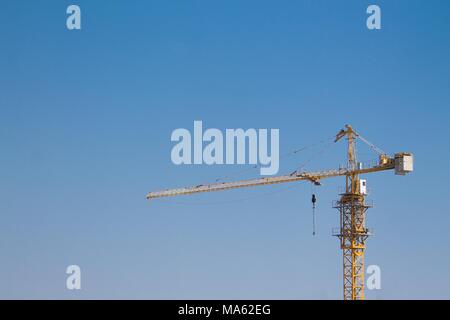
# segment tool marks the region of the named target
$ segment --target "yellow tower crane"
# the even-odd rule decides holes
[[[370,206],[365,202],[366,190],[366,181],[359,178],[360,174],[365,174],[389,170],[395,170],[396,175],[405,175],[413,171],[413,154],[404,152],[398,153],[392,158],[369,142],[356,132],[349,124],[336,135],[335,143],[345,137],[348,143],[347,148],[348,163],[346,167],[333,170],[310,172],[296,171],[288,175],[268,177],[230,182],[226,182],[172,189],[147,193],[147,199],[216,191],[248,187],[306,180],[318,185],[322,179],[341,176],[346,176],[345,191],[340,195],[340,199],[333,204],[340,212],[340,226],[337,230],[333,230],[333,234],[339,238],[343,256],[343,290],[344,300],[364,300],[364,260],[365,242],[370,235],[369,229],[365,226],[365,213]],[[358,138],[368,145],[379,154],[379,162],[364,169],[357,161],[355,150],[355,143]]]

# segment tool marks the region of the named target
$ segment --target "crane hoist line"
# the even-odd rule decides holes
[[[345,177],[345,191],[340,195],[340,199],[336,201],[333,206],[339,210],[340,216],[340,227],[333,231],[333,235],[338,237],[343,254],[343,295],[345,300],[364,300],[364,259],[365,243],[370,234],[369,230],[366,226],[366,210],[371,207],[364,201],[367,194],[366,187],[366,180],[360,179],[360,175],[390,170],[394,170],[396,175],[405,175],[413,171],[414,158],[412,153],[404,152],[398,152],[394,156],[390,156],[357,133],[350,125],[346,125],[344,129],[340,130],[335,137],[335,143],[344,138],[347,140],[347,166],[343,168],[310,172],[298,170],[286,175],[267,177],[229,182],[218,182],[210,184],[148,192],[147,199],[151,199],[216,191],[300,181],[307,181],[319,186],[321,180],[334,177]],[[358,138],[379,154],[378,162],[364,169],[357,161],[355,143]],[[315,206],[315,195],[312,202]]]

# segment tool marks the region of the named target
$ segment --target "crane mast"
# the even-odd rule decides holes
[[[369,232],[365,225],[365,216],[366,211],[369,207],[365,202],[365,194],[360,189],[359,173],[355,172],[356,166],[355,144],[356,134],[351,126],[346,126],[346,130],[342,130],[336,137],[336,142],[346,135],[348,142],[348,165],[352,171],[346,177],[346,186],[345,191],[341,196],[340,200],[335,203],[334,207],[338,209],[340,213],[340,227],[338,232],[334,234],[340,239],[341,248],[343,253],[343,290],[344,300],[364,300],[364,262],[365,242],[369,236]]]
[[[334,202],[333,207],[339,210],[340,216],[340,225],[338,229],[333,231],[333,235],[339,238],[343,256],[343,292],[344,300],[364,300],[364,263],[365,243],[370,234],[369,230],[366,226],[366,212],[371,206],[366,203],[365,180],[359,179],[359,175],[389,170],[395,170],[396,175],[405,175],[413,171],[413,155],[409,153],[398,153],[392,158],[359,135],[349,124],[336,135],[335,143],[345,137],[347,141],[347,167],[343,168],[313,172],[295,171],[288,175],[261,178],[229,182],[217,183],[150,192],[146,195],[148,199],[217,191],[256,186],[300,181],[305,180],[318,185],[322,179],[341,176],[346,176],[345,191],[340,195],[340,199]],[[355,143],[358,138],[368,145],[379,154],[379,162],[374,165],[364,168],[358,164],[355,149]]]

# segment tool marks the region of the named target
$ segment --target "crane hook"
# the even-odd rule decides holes
[[[312,204],[313,208],[312,206],[313,212],[313,235],[314,237],[316,233],[315,230],[315,211],[317,199],[316,200],[316,196],[313,192],[311,200]]]

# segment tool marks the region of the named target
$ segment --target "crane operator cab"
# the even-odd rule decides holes
[[[413,167],[414,159],[412,154],[410,153],[399,153],[395,154],[395,174],[398,175],[405,175],[413,171]]]

